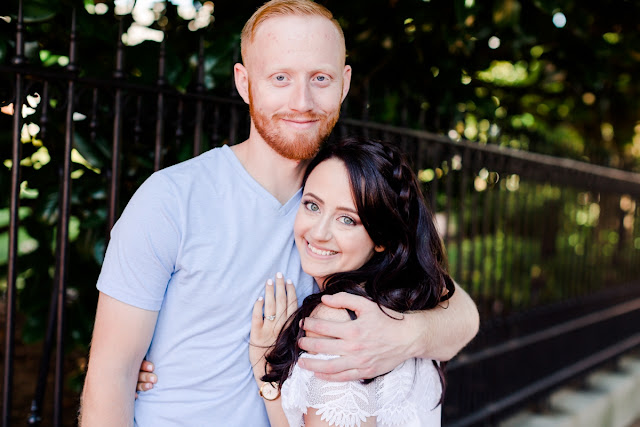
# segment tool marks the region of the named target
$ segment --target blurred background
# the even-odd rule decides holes
[[[469,347],[449,364],[449,386],[444,413],[446,425],[492,425],[520,408],[536,406],[549,391],[572,382],[640,347],[640,85],[640,2],[627,0],[592,2],[536,0],[324,0],[344,29],[353,80],[335,136],[357,133],[398,142],[409,154],[438,220],[454,278],[471,294],[481,311],[482,331]],[[241,142],[249,134],[248,110],[233,88],[232,65],[239,60],[239,30],[262,1],[194,1],[4,0],[0,6],[0,238],[0,283],[3,347],[3,425],[74,425],[97,299],[96,282],[111,227],[135,190],[153,171],[187,159],[216,146]]]

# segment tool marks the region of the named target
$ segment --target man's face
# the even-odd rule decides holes
[[[254,39],[247,51],[245,67],[248,73],[248,98],[253,127],[266,143],[282,156],[294,160],[302,160],[312,158],[330,133],[338,119],[341,103],[348,90],[350,81],[350,67],[344,65],[345,52],[343,40],[334,26],[329,20],[319,17],[286,16],[268,19],[259,26]]]

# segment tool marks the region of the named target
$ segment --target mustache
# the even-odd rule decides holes
[[[295,121],[314,121],[321,120],[327,116],[323,114],[311,113],[296,114],[288,113],[277,113],[273,115],[273,119],[281,119]]]

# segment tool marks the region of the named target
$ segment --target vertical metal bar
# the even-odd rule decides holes
[[[157,84],[158,88],[157,103],[157,110],[155,132],[155,142],[154,165],[155,172],[161,168],[162,160],[162,148],[164,140],[164,94],[162,91],[166,84],[165,73],[166,41],[167,35],[166,31],[162,31],[164,36],[160,46],[160,51],[158,67],[158,77]]]
[[[457,238],[458,254],[458,261],[456,267],[456,277],[460,280],[468,281],[468,277],[464,268],[465,264],[464,249],[464,241],[466,233],[465,226],[465,218],[467,211],[465,204],[466,204],[466,200],[468,181],[468,163],[465,159],[468,155],[468,150],[464,150],[460,155],[462,165],[460,171],[461,175],[459,191],[459,211],[457,216],[458,222]]]
[[[444,236],[445,247],[446,245],[448,247],[450,240],[450,231],[451,213],[451,209],[453,194],[452,188],[453,182],[451,174],[451,167],[450,163],[446,172],[445,192],[446,190],[446,215],[445,213],[446,221],[446,226]],[[449,153],[444,153],[443,158],[450,158]],[[443,178],[445,175],[444,166],[443,169]],[[441,161],[440,165],[443,166]]]
[[[437,165],[441,163],[441,158],[440,154],[441,150],[440,143],[433,142],[436,144],[435,148],[431,152],[433,159],[431,159],[431,164],[430,166],[433,170],[433,175],[431,191],[430,197],[431,199],[431,207],[433,211],[434,215],[438,211],[437,200],[437,196],[439,189],[439,179],[437,176]],[[444,239],[444,232],[441,238]]]
[[[512,191],[507,188],[506,206],[503,212],[505,212],[507,228],[504,238],[505,243],[504,248],[504,281],[503,292],[505,292],[505,302],[509,302],[509,308],[513,307],[514,284],[513,281],[513,267],[515,238],[513,234],[515,233],[514,220],[516,208],[515,193],[518,190]]]
[[[210,138],[213,144],[213,145],[217,145],[220,138],[220,106],[217,102],[214,105],[212,125],[211,134]]]
[[[469,208],[469,212],[471,224],[471,229],[469,238],[470,242],[470,253],[467,266],[469,273],[469,288],[472,289],[476,298],[479,294],[480,286],[480,275],[475,275],[476,267],[476,257],[478,252],[477,245],[482,244],[481,239],[478,239],[478,192],[475,187],[475,178],[477,175],[478,168],[476,164],[480,162],[480,153],[467,153],[469,158],[471,176],[472,180],[469,191],[471,191],[471,205]]]
[[[63,183],[59,209],[58,248],[58,261],[57,268],[58,272],[57,295],[57,336],[55,382],[54,387],[54,415],[53,426],[57,427],[62,425],[62,411],[64,364],[64,337],[65,319],[64,314],[66,290],[69,226],[71,191],[71,154],[73,142],[74,125],[73,121],[75,86],[76,58],[76,36],[77,32],[76,19],[76,8],[72,9],[72,21],[70,39],[70,49],[68,70],[71,75],[68,84],[64,156]]]
[[[491,263],[488,262],[487,258],[491,258],[488,254],[488,240],[490,233],[489,223],[490,219],[490,212],[491,202],[494,198],[495,190],[487,185],[486,189],[483,193],[482,201],[483,205],[482,230],[481,237],[481,243],[480,264],[479,271],[480,269],[481,299],[479,300],[485,303],[490,295],[491,268],[495,265],[495,259],[491,259]],[[489,271],[487,271],[487,267],[489,264]]]
[[[519,210],[516,211],[516,220],[519,226],[515,238],[516,244],[518,245],[517,250],[514,248],[514,255],[516,258],[514,262],[515,266],[514,271],[515,271],[514,286],[516,286],[520,295],[519,304],[519,309],[524,309],[523,304],[529,299],[526,295],[530,294],[530,280],[525,283],[523,280],[526,267],[525,256],[526,258],[528,237],[526,230],[526,226],[528,213],[527,204],[528,196],[530,193],[526,188],[526,183],[521,181],[517,194],[517,199],[519,202]]]
[[[370,79],[366,77],[363,83],[364,100],[362,108],[361,115],[362,121],[369,121],[370,95]],[[368,135],[364,135],[365,139]]]
[[[194,146],[193,151],[194,157],[199,155],[202,151],[202,132],[203,110],[203,102],[200,96],[197,98],[196,105],[195,123],[194,134]],[[201,95],[204,91],[204,36],[201,34],[199,41],[198,66],[198,72],[196,90],[196,94]],[[232,118],[232,131],[235,131],[235,127]],[[230,137],[229,143],[233,144],[235,140]],[[232,107],[232,116],[235,111],[235,107]]]
[[[179,98],[177,108],[176,120],[175,137],[175,141],[176,151],[179,151],[179,147],[181,146],[183,136],[184,136],[183,122],[184,108],[184,100],[181,98]]]
[[[42,405],[44,398],[49,370],[51,354],[55,332],[56,318],[56,305],[57,307],[55,282],[58,280],[54,279],[54,286],[52,286],[52,293],[50,298],[50,302],[46,334],[43,343],[43,350],[40,358],[40,362],[34,396],[31,403],[29,415],[27,419],[27,424],[36,426],[40,425]],[[46,80],[44,83],[42,99],[41,101],[42,109],[40,124],[40,135],[43,141],[46,138],[47,124],[49,120],[48,116],[49,98],[49,84]]]
[[[98,88],[94,88],[92,92],[92,107],[91,120],[89,124],[90,132],[90,140],[92,144],[94,144],[97,136],[98,120]]]
[[[3,427],[9,427],[11,422],[11,417],[13,382],[13,366],[15,321],[16,281],[18,273],[17,266],[18,246],[19,208],[20,184],[21,139],[23,92],[23,76],[19,70],[16,74],[16,82],[13,117],[11,183],[9,239],[6,304],[5,343],[3,389]],[[23,1],[19,0],[18,17],[16,29],[16,54],[12,61],[16,65],[21,65],[25,62],[24,53],[24,30]]]
[[[143,99],[142,95],[137,95],[136,100],[136,112],[134,121],[133,144],[137,147],[141,142],[141,137],[144,130],[142,124]]]
[[[123,110],[122,90],[119,85],[116,88],[114,102],[114,120],[113,127],[112,156],[109,205],[108,208],[108,221],[107,219],[108,230],[112,229],[118,215],[119,178],[120,178],[120,159],[122,132]],[[119,25],[117,46],[116,59],[116,68],[113,74],[114,79],[119,80],[123,79],[124,75],[123,69],[124,63],[124,48],[122,38],[124,27],[123,18],[118,16]],[[109,233],[107,233],[107,242],[109,239]]]
[[[495,229],[493,241],[493,248],[494,262],[491,273],[493,286],[492,294],[495,302],[503,303],[504,297],[501,291],[502,287],[501,284],[504,280],[504,265],[505,261],[502,257],[504,253],[504,242],[505,232],[501,229],[504,209],[503,208],[504,191],[506,191],[506,185],[504,190],[502,189],[504,180],[498,178],[495,189],[496,193],[494,199],[494,223]],[[497,307],[494,304],[494,312]]]
[[[43,85],[43,92],[41,98],[42,111],[40,121],[40,137],[43,141],[46,139],[49,119],[48,115],[49,105],[49,82],[45,81]]]
[[[52,294],[50,298],[49,314],[48,316],[47,329],[43,345],[43,350],[40,361],[35,394],[31,404],[30,411],[27,421],[27,425],[39,426],[42,420],[41,418],[42,406],[46,389],[47,379],[49,372],[50,359],[54,336],[56,332],[57,304],[57,288],[55,285],[58,281],[57,277],[59,272],[56,272],[52,289]]]

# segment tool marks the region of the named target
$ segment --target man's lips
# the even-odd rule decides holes
[[[303,116],[285,115],[276,115],[275,118],[283,121],[289,126],[300,129],[306,129],[313,126],[320,121],[322,117],[318,115],[308,115]]]

